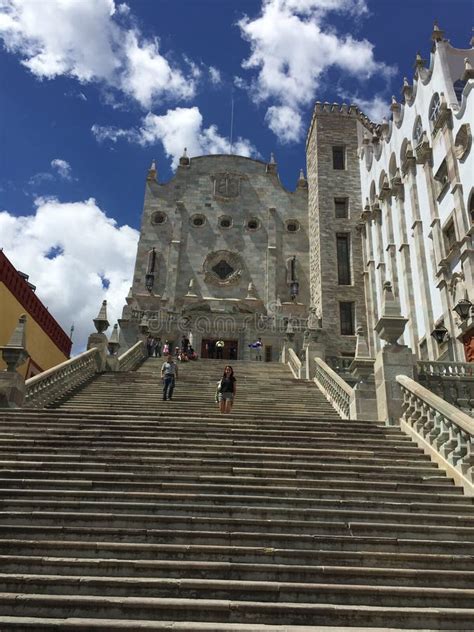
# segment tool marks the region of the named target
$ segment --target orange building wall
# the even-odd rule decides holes
[[[0,346],[7,343],[18,322],[21,313],[27,313],[26,336],[26,347],[31,358],[17,369],[25,377],[43,371],[64,361],[68,358],[54,343],[41,327],[24,308],[4,284],[0,282]],[[6,367],[0,355],[0,371]]]

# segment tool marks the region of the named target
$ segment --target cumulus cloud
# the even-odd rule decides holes
[[[54,198],[37,200],[35,214],[17,217],[6,211],[0,212],[0,225],[1,245],[7,256],[17,268],[29,273],[31,282],[37,286],[37,294],[67,333],[74,322],[74,353],[84,349],[88,335],[93,331],[92,319],[96,316],[103,299],[108,301],[109,322],[114,323],[120,316],[131,282],[138,238],[138,232],[128,226],[119,226],[98,207],[94,199],[78,202],[63,203]]]
[[[186,146],[189,156],[194,156],[208,154],[225,154],[230,153],[230,140],[220,135],[216,126],[203,127],[203,118],[198,107],[189,108],[175,108],[160,116],[150,113],[143,119],[140,128],[126,130],[114,127],[94,125],[92,131],[97,140],[102,142],[107,140],[113,142],[123,139],[146,146],[161,143],[166,154],[171,160],[172,164],[175,168]],[[231,153],[244,156],[257,156],[258,152],[249,140],[239,137],[233,144]]]
[[[250,43],[251,54],[242,64],[243,68],[257,73],[250,85],[251,97],[258,103],[270,100],[277,101],[267,111],[266,120],[268,125],[283,142],[300,140],[303,129],[300,117],[301,110],[314,99],[324,73],[331,67],[337,67],[344,73],[361,80],[367,79],[376,73],[387,76],[393,75],[393,69],[375,60],[372,44],[367,39],[358,40],[347,34],[338,34],[336,30],[326,26],[325,19],[329,12],[336,11],[361,16],[368,12],[365,0],[263,0],[261,15],[254,19],[245,17],[238,22],[242,37]]]
[[[172,65],[160,51],[158,39],[150,41],[145,39],[138,28],[132,24],[129,7],[124,3],[116,5],[114,0],[49,0],[43,3],[36,0],[0,0],[0,36],[7,50],[20,56],[24,66],[40,79],[51,79],[58,76],[73,77],[82,83],[97,82],[111,89],[117,88],[140,103],[144,108],[150,108],[152,103],[167,98],[187,99],[194,94],[197,76],[193,67],[187,73]]]
[[[220,71],[216,68],[210,65],[209,70],[209,74],[211,82],[215,85],[219,85],[222,81],[222,79]]]

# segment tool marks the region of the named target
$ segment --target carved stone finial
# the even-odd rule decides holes
[[[270,164],[276,164],[275,157],[273,152],[271,152],[270,159]]]
[[[433,42],[438,42],[443,41],[444,37],[444,31],[442,31],[439,27],[437,23],[437,19],[436,21],[435,19],[433,29],[431,36],[431,40],[432,38]]]
[[[107,318],[107,302],[108,301],[104,300],[100,309],[97,317],[93,321],[95,326],[98,333],[102,333],[107,330],[109,326],[109,322]]]
[[[194,290],[194,279],[190,279],[188,287],[188,291],[186,295],[188,297],[196,297],[197,295]]]
[[[119,339],[118,324],[115,324],[108,342],[108,349],[111,356],[116,355],[120,346]]]
[[[299,177],[297,183],[297,187],[300,188],[307,188],[308,186],[307,180],[304,174],[304,172],[302,168],[300,170]]]
[[[397,342],[403,333],[408,319],[402,317],[401,312],[400,300],[393,294],[391,282],[386,280],[383,285],[383,291],[381,316],[376,324],[375,329],[381,339],[392,345],[397,345]]]
[[[152,161],[150,167],[148,171],[147,178],[148,181],[152,181],[156,180],[157,176],[157,171],[155,159],[152,159]]]
[[[180,166],[189,166],[190,162],[190,160],[187,154],[187,149],[185,146],[183,153],[184,154],[180,157],[179,162]]]
[[[248,287],[246,299],[249,300],[253,300],[257,299],[257,296],[255,287],[252,281],[248,285]]]
[[[22,314],[19,318],[18,323],[6,345],[0,347],[0,351],[2,352],[2,357],[7,367],[7,372],[15,372],[17,368],[27,360],[29,356],[28,352],[26,350],[26,323],[27,319],[26,314]]]
[[[275,157],[273,152],[271,152],[270,160],[266,167],[266,172],[269,173],[276,173],[277,171],[277,164],[275,160]]]
[[[467,81],[474,78],[474,69],[468,57],[467,59],[467,56],[464,60],[464,71],[462,77],[462,81]]]
[[[425,61],[422,57],[419,51],[418,51],[416,55],[414,67],[416,72],[419,70],[424,68],[425,66]]]

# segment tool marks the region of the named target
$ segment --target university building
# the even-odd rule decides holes
[[[374,327],[381,315],[382,289],[388,281],[408,323],[402,341],[422,360],[472,361],[474,357],[474,317],[470,304],[474,299],[474,254],[472,244],[474,213],[472,131],[474,104],[471,93],[474,83],[474,50],[454,48],[435,24],[429,63],[417,55],[413,84],[405,79],[400,102],[393,96],[390,121],[375,125],[356,106],[316,103],[308,132],[306,148],[307,181],[302,171],[293,191],[286,190],[279,180],[277,164],[272,156],[269,163],[233,155],[218,155],[189,158],[184,152],[174,177],[167,183],[159,183],[154,163],[149,170],[133,284],[121,319],[122,342],[129,347],[145,329],[178,345],[182,334],[190,337],[197,353],[204,356],[210,339],[224,338],[227,352],[242,360],[249,357],[249,343],[261,336],[267,361],[278,359],[285,339],[291,338],[297,351],[316,338],[323,345],[325,358],[354,356],[357,326],[363,328],[372,357],[382,346]]]

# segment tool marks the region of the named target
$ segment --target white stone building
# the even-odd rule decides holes
[[[367,323],[372,354],[380,348],[380,341],[373,330],[380,313],[383,281],[390,280],[395,294],[399,296],[403,315],[409,319],[404,342],[410,346],[420,359],[464,361],[474,361],[474,325],[473,310],[463,321],[452,309],[466,297],[474,303],[474,254],[472,241],[474,232],[474,153],[471,148],[474,119],[474,49],[455,49],[444,37],[442,31],[435,25],[432,36],[433,44],[429,66],[417,54],[413,85],[405,79],[403,90],[403,104],[392,98],[392,120],[376,127],[373,134],[365,129],[360,155],[360,171],[363,208],[361,230],[366,281]]]

